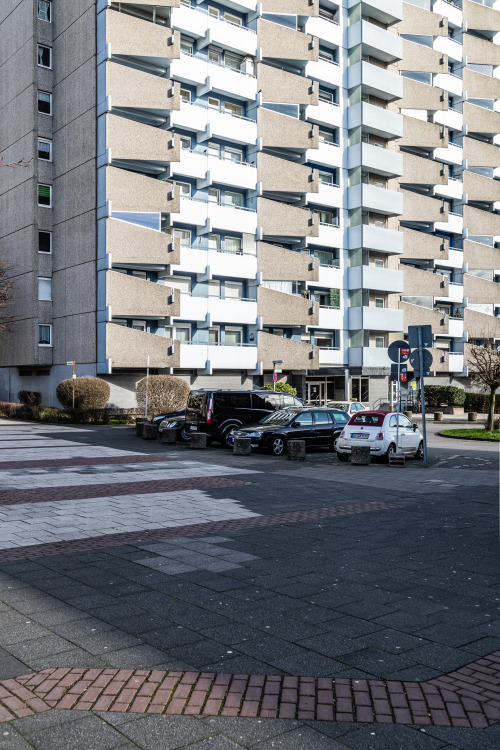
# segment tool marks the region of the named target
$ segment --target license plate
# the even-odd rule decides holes
[[[197,426],[190,426],[190,431],[197,431]]]
[[[351,433],[351,438],[362,439],[368,439],[368,437],[369,437],[367,433]]]

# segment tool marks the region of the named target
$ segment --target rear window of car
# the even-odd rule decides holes
[[[198,412],[203,410],[206,405],[207,399],[207,392],[193,391],[195,392],[191,392],[188,398],[187,408],[194,411]]]
[[[271,410],[280,409],[283,405],[283,398],[280,394],[265,391],[252,394],[252,409]]]
[[[364,412],[360,412],[351,417],[349,424],[352,425],[378,426],[382,426],[385,416],[384,414],[377,414]]]

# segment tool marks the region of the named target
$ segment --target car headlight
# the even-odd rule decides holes
[[[252,439],[259,439],[262,437],[262,433],[258,432],[250,432],[246,435]]]

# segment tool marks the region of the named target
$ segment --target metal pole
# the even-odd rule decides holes
[[[401,353],[401,349],[398,349],[398,376],[396,392],[397,405],[396,406],[397,419],[396,436],[396,453],[399,453],[399,422],[400,400],[399,396],[400,382],[400,375]]]
[[[275,379],[276,369],[274,365],[273,374],[273,392],[277,391],[276,390],[276,381]]]
[[[146,389],[145,410],[145,417],[147,420],[148,412],[148,401],[149,379],[149,374],[150,358],[148,355],[147,362],[147,368],[146,385]]]
[[[420,374],[420,387],[421,395],[422,413],[423,433],[424,455],[424,467],[428,467],[427,447],[426,428],[425,405],[424,377],[423,358],[422,333],[421,327],[418,327],[418,346],[419,352]]]
[[[73,383],[72,404],[72,408],[74,411],[75,407],[75,390],[76,370],[76,361],[73,361],[73,373],[72,377]]]

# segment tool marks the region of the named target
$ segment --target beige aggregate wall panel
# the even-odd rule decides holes
[[[96,228],[95,210],[91,210],[55,225],[53,232],[53,244],[57,251],[52,254],[54,272],[67,267],[89,262],[95,260]]]
[[[180,162],[180,141],[178,137],[174,140],[171,132],[127,119],[109,113],[106,117],[106,146],[111,149],[111,159],[140,160],[166,162]]]
[[[132,107],[140,109],[171,110],[180,110],[180,83],[174,82],[174,93],[172,97],[172,81],[165,78],[112,62],[108,61],[106,65],[106,94],[111,97],[111,103],[113,107]]]
[[[467,68],[463,68],[463,88],[469,98],[485,98],[500,99],[500,81],[499,79],[476,72]]]
[[[399,308],[404,311],[404,324],[405,330],[412,325],[431,325],[433,333],[440,334],[446,334],[449,332],[448,317],[443,315],[440,311],[404,302],[400,302]]]
[[[171,355],[170,348],[174,342],[170,339],[161,336],[140,331],[110,323],[106,323],[106,356],[111,359],[113,368],[144,368],[148,355],[150,359],[150,366],[158,368],[178,367],[180,363],[180,348]]]
[[[293,206],[289,204],[283,203],[262,198],[258,198],[257,203],[257,215],[258,225],[262,227],[264,235],[277,236],[308,237],[319,236],[319,224],[318,220],[311,224],[311,214],[309,210]]]
[[[404,227],[400,227],[400,231],[404,232],[404,250],[401,258],[430,259],[448,260],[448,242],[431,234],[427,234]]]
[[[404,273],[404,296],[435,296],[444,297],[448,296],[448,281],[445,277],[444,283],[442,275],[402,264],[400,268]]]
[[[180,240],[176,237],[172,245],[170,234],[155,231],[126,222],[110,218],[106,222],[106,251],[111,257],[111,263],[157,265],[180,264]]]
[[[397,25],[398,34],[413,34],[417,33],[422,35],[443,36],[448,36],[448,26],[447,19],[436,13],[424,9],[409,3],[403,2],[403,18]]]
[[[500,180],[491,179],[474,173],[469,171],[464,171],[463,176],[463,191],[467,196],[468,200],[492,202],[493,201],[500,201]]]
[[[482,142],[478,140],[469,137],[465,137],[463,141],[463,155],[467,162],[467,167],[480,166],[500,167],[500,147]]]
[[[464,226],[468,231],[469,235],[500,235],[500,214],[496,214],[488,211],[484,211],[467,205],[464,208]]]
[[[284,59],[292,59],[312,61],[317,61],[319,58],[319,46],[317,41],[314,43],[313,37],[308,34],[277,24],[259,18],[257,25],[257,42],[262,51],[263,58]]]
[[[464,295],[470,304],[491,304],[500,302],[500,284],[495,282],[480,278],[470,274],[464,274]]]
[[[464,240],[464,262],[468,264],[469,268],[474,270],[481,269],[496,269],[500,268],[500,249],[492,247],[479,243],[468,240]]]
[[[398,70],[435,73],[440,73],[447,72],[448,58],[440,52],[403,39],[403,58],[396,63]]]
[[[143,316],[154,316],[158,317],[175,316],[180,315],[180,295],[178,291],[168,287],[114,271],[107,271],[106,276],[106,304],[110,306],[113,316],[123,316],[139,318]]]
[[[134,211],[180,213],[180,199],[178,191],[174,191],[174,198],[171,198],[172,186],[165,182],[161,181],[125,170],[112,167],[106,167],[106,200],[112,202],[112,211]]]
[[[36,227],[31,224],[11,234],[0,237],[0,257],[5,263],[4,268],[5,278],[12,278],[31,271],[37,267],[39,253],[37,251],[37,236]],[[0,346],[2,345],[0,338]]]
[[[400,108],[419,109],[423,109],[433,111],[448,110],[448,101],[442,90],[436,87],[405,77],[403,80],[403,99],[398,102]]]
[[[317,170],[313,170],[309,167],[264,153],[259,153],[257,160],[257,176],[258,182],[262,182],[262,187],[264,191],[284,191],[292,193],[297,193],[318,192],[319,187]]]
[[[141,57],[165,58],[176,59],[180,57],[180,34],[166,27],[149,22],[114,10],[108,9],[106,13],[106,40],[111,46],[111,54],[116,55],[127,55]]]
[[[500,65],[500,46],[489,41],[478,38],[466,33],[463,36],[463,53],[469,63]]]
[[[447,130],[445,130],[445,136],[441,139],[441,134],[442,130],[441,126],[405,115],[403,115],[403,137],[398,141],[399,145],[404,146],[425,147],[430,148],[447,147],[448,143],[448,139]]]
[[[52,305],[54,318],[80,314],[96,311],[96,261],[73,266],[53,273],[52,282],[53,301]]]
[[[259,287],[258,292],[258,315],[263,317],[264,325],[308,325],[310,326],[319,325],[319,306],[316,305],[313,313],[311,300],[284,293],[264,287]]]
[[[448,167],[438,162],[411,154],[405,152],[403,155],[403,175],[397,178],[399,183],[417,184],[426,185],[446,185],[448,182]]]
[[[469,132],[483,133],[489,135],[495,135],[500,132],[500,113],[465,102],[463,106],[463,118],[464,124]]]
[[[310,123],[286,116],[276,112],[259,107],[257,115],[258,136],[262,137],[263,147],[268,147],[300,149],[316,149],[319,145],[319,137],[318,128]]]
[[[0,367],[35,365],[39,363],[39,348],[36,343],[35,338],[36,327],[38,322],[36,318],[27,318],[22,320],[12,321],[7,332],[2,340],[2,344],[0,347]]]
[[[53,52],[53,82],[56,86],[61,80],[75,71],[96,54],[96,16],[95,5],[91,5],[61,34],[54,33]],[[54,16],[58,14],[56,9]],[[58,3],[55,8],[62,4]]]
[[[278,274],[279,280],[292,281],[317,281],[319,278],[319,263],[318,259],[313,259],[308,255],[290,250],[263,242],[259,242],[257,246],[258,253],[257,258],[257,271],[262,272],[264,280],[275,280]]]
[[[436,222],[446,222],[448,215],[448,207],[446,203],[443,210],[443,201],[438,199],[409,191],[401,190],[404,196],[404,210],[400,220],[409,221]]]
[[[314,85],[315,93],[311,90],[314,83],[311,79],[291,73],[271,66],[264,63],[257,64],[257,78],[258,88],[262,93],[262,102],[273,103],[310,104],[317,105],[319,100],[318,89],[318,84]]]
[[[467,308],[464,311],[464,329],[468,334],[469,339],[474,338],[496,338],[500,337],[500,317],[489,315]]]
[[[464,0],[462,5],[463,19],[469,29],[498,32],[500,29],[500,12],[486,6],[468,0]]]
[[[262,0],[262,9],[264,13],[281,13],[308,16],[319,16],[319,0]]]
[[[36,317],[39,305],[38,296],[38,277],[37,268],[35,267],[31,271],[10,279],[12,285],[9,292],[8,313],[11,321],[26,318]],[[2,340],[0,348],[5,344]]]
[[[314,370],[319,369],[319,357],[317,348],[313,359],[311,356],[312,350],[309,344],[288,339],[264,332],[258,332],[258,358],[263,364],[265,370],[273,370],[273,360],[279,359],[283,360],[283,365],[281,366],[283,370]]]

